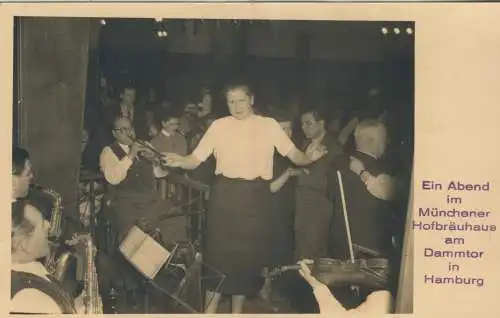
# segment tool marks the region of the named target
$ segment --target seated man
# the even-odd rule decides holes
[[[147,147],[135,141],[135,133],[129,119],[125,117],[117,117],[114,122],[112,133],[116,141],[104,148],[100,157],[100,166],[108,185],[108,192],[104,201],[106,206],[103,212],[109,220],[112,228],[118,233],[118,243],[122,241],[133,226],[139,224],[145,231],[149,231],[158,229],[167,248],[177,242],[187,240],[186,217],[177,217],[160,220],[161,216],[168,214],[172,207],[168,201],[163,200],[156,190],[156,182],[154,177],[160,177],[164,174],[161,168],[153,164],[146,157],[149,152]],[[132,303],[138,299],[134,296],[137,286],[136,280],[132,278],[135,272],[125,271],[131,266],[119,266],[124,270],[125,288],[129,293]]]
[[[11,242],[11,268],[12,272],[11,291],[11,313],[45,313],[54,314],[74,312],[75,303],[59,283],[52,278],[44,267],[37,259],[45,257],[49,253],[48,232],[49,224],[37,209],[26,203],[25,197],[28,193],[31,180],[33,176],[28,152],[21,148],[15,147],[13,151],[12,170],[12,219]],[[77,307],[83,310],[81,303]],[[29,280],[33,281],[29,284],[25,283]]]

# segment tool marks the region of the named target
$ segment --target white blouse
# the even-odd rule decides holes
[[[245,120],[239,120],[231,116],[224,117],[214,121],[201,140],[197,148],[193,151],[192,155],[201,162],[205,161],[212,153],[216,159],[216,175],[222,175],[228,178],[252,180],[260,178],[270,181],[273,177],[273,161],[275,148],[282,156],[286,156],[296,147],[280,126],[274,119],[257,115],[253,115]]]

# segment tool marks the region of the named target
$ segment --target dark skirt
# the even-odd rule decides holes
[[[235,295],[251,295],[257,293],[262,286],[263,281],[261,275],[262,269],[269,264],[269,245],[271,198],[269,182],[261,179],[257,180],[230,179],[218,175],[211,191],[210,202],[207,218],[204,258],[206,264],[221,272],[226,276],[222,285],[218,291],[224,294]],[[211,291],[215,291],[216,285],[207,283],[205,287]]]

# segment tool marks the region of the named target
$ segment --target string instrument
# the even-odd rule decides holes
[[[380,258],[376,259],[357,259],[353,262],[350,260],[343,260],[327,258],[321,258],[308,265],[311,270],[311,274],[318,280],[324,284],[331,287],[350,286],[362,286],[368,288],[372,288],[383,289],[388,288],[390,268],[388,260]],[[296,264],[292,265],[280,266],[277,267],[264,269],[263,276],[267,279],[272,279],[288,271],[299,270],[301,265]]]

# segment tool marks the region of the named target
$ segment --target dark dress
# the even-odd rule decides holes
[[[254,295],[261,289],[263,282],[261,274],[264,267],[269,264],[269,238],[271,202],[270,182],[262,179],[250,180],[228,178],[218,175],[212,187],[207,218],[204,256],[206,264],[221,272],[225,275],[225,279],[220,289],[216,291],[215,281],[206,283],[206,288],[211,291],[232,295]]]

